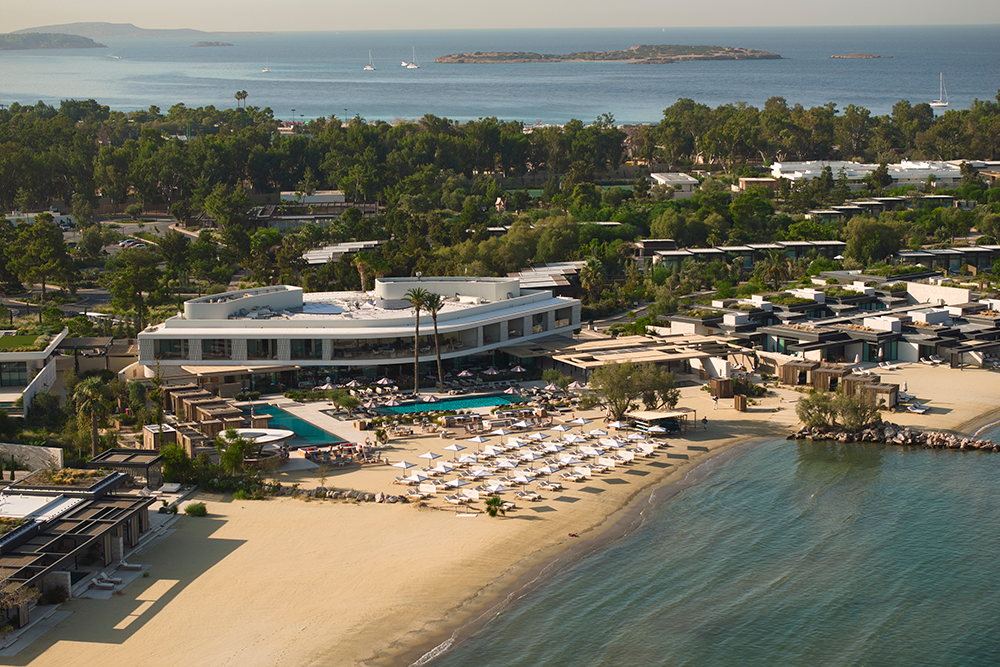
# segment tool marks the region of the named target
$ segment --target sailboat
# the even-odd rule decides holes
[[[376,69],[372,63],[371,51],[369,49],[369,63],[362,69],[365,71],[375,71]]]
[[[266,61],[266,65],[262,68],[262,72],[265,73],[269,72],[271,71],[267,65],[270,63]]]
[[[946,89],[943,83],[943,73],[940,74],[940,87],[939,98],[936,100],[931,102],[930,105],[933,108],[941,108],[949,106],[949,102]]]
[[[405,65],[407,69],[418,69],[421,67],[417,63],[415,57],[415,47],[413,47],[412,61]]]

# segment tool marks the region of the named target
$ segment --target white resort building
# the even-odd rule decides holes
[[[421,288],[444,297],[444,305],[437,317],[442,359],[460,365],[503,363],[508,359],[496,358],[506,347],[549,338],[570,338],[580,327],[580,301],[554,295],[548,290],[521,290],[519,278],[436,277],[432,278],[387,278],[376,280],[374,292],[304,293],[300,287],[282,286],[247,289],[188,300],[182,313],[139,334],[139,363],[145,377],[152,377],[157,366],[170,375],[179,374],[228,376],[220,384],[241,383],[240,376],[271,372],[303,371],[333,375],[341,371],[394,376],[413,373],[414,311],[405,296],[409,289]],[[432,317],[423,311],[420,315],[420,362],[429,364],[421,372],[433,373],[435,354]]]

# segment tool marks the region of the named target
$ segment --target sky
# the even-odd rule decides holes
[[[498,3],[445,0],[334,0],[209,0],[173,0],[167,4],[127,0],[33,0],[29,2],[5,2],[0,17],[0,32],[46,25],[83,21],[131,23],[143,28],[191,28],[208,31],[292,31],[549,28],[750,26],[1000,24],[1000,0],[908,0],[898,3],[851,0],[625,0],[611,4],[604,0],[510,0]]]

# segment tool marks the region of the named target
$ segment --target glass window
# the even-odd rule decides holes
[[[9,362],[5,363],[0,363],[0,386],[27,386],[28,380],[26,362]]]
[[[188,341],[180,339],[158,339],[155,344],[155,359],[188,359]]]
[[[227,360],[231,358],[231,351],[232,347],[230,339],[206,339],[202,341],[202,360],[217,359],[223,359]]]
[[[277,359],[277,348],[276,341],[272,339],[251,339],[247,341],[247,358],[252,360]]]
[[[322,341],[318,339],[293,339],[290,341],[291,355],[291,359],[321,359],[322,355]]]

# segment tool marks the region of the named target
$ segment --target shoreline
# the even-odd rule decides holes
[[[643,524],[645,512],[671,500],[683,491],[699,482],[714,471],[710,470],[697,474],[710,463],[720,463],[748,448],[772,439],[758,436],[750,437],[704,452],[661,478],[640,489],[618,510],[585,530],[579,543],[549,547],[528,555],[519,563],[513,565],[512,570],[522,566],[521,573],[512,575],[516,578],[498,590],[489,591],[503,575],[486,584],[472,597],[447,612],[439,622],[445,630],[437,632],[437,638],[418,642],[398,653],[388,650],[380,656],[362,661],[363,665],[397,664],[412,667],[423,667],[475,635],[508,607],[547,583],[558,565],[572,565],[626,536]],[[978,437],[981,432],[1000,423],[996,412],[989,411],[967,420],[946,431]],[[396,659],[390,664],[381,661],[394,655]],[[530,560],[536,561],[528,565],[523,563]]]
[[[396,664],[417,667],[433,663],[436,658],[472,637],[507,608],[548,582],[557,566],[574,564],[628,535],[645,522],[645,512],[671,500],[685,490],[696,484],[713,471],[709,470],[702,475],[697,474],[710,463],[717,463],[723,455],[772,439],[755,435],[703,452],[664,476],[639,489],[616,511],[584,530],[578,542],[558,544],[529,554],[506,573],[515,578],[497,590],[491,590],[504,575],[486,584],[472,597],[447,612],[439,622],[445,628],[435,633],[437,637],[417,642],[397,653],[389,649],[382,654],[363,661],[364,665]]]

